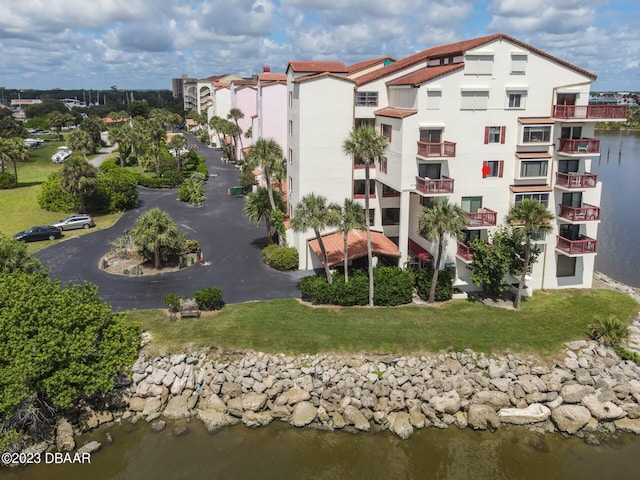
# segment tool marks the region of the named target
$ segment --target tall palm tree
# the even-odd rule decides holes
[[[369,211],[370,195],[370,179],[369,166],[374,162],[381,159],[388,144],[387,138],[383,135],[376,132],[375,128],[369,125],[362,125],[351,132],[349,136],[343,143],[343,149],[346,154],[359,157],[365,162],[365,221],[367,241],[367,251],[369,282],[369,306],[373,306],[374,289],[373,268],[370,223]]]
[[[251,168],[260,167],[264,177],[271,207],[272,209],[276,208],[273,196],[272,179],[272,172],[278,169],[282,161],[283,155],[282,150],[278,143],[273,139],[269,139],[259,138],[251,148],[247,158],[247,162]]]
[[[418,220],[418,234],[432,242],[438,242],[438,248],[428,301],[428,303],[434,303],[438,277],[442,255],[444,241],[445,235],[451,235],[459,239],[463,234],[463,230],[468,223],[468,215],[460,206],[450,203],[446,197],[443,201],[435,202],[432,207],[424,208]]]
[[[186,138],[182,134],[177,134],[172,137],[167,144],[168,149],[174,152],[174,155],[177,161],[177,170],[181,172],[182,166],[181,158],[182,156],[181,150],[187,147],[188,143]]]
[[[271,208],[269,195],[265,187],[261,186],[247,196],[247,200],[243,208],[244,215],[253,223],[257,225],[265,221],[267,240],[269,244],[273,243],[273,237],[271,229],[271,212],[274,210]],[[275,191],[274,200],[279,210],[284,211],[285,207],[282,197],[278,192]]]
[[[237,128],[236,136],[240,141],[240,147],[243,151],[242,136],[242,131],[239,125],[238,120],[244,118],[244,113],[238,108],[231,108],[227,115],[227,119],[234,121]]]
[[[61,187],[63,191],[72,195],[78,200],[81,214],[85,212],[85,199],[95,188],[97,184],[97,169],[91,165],[85,160],[76,156],[72,156],[69,160],[65,162],[61,170]]]
[[[109,127],[109,138],[111,142],[118,144],[118,150],[120,163],[121,167],[125,167],[124,152],[129,146],[131,141],[131,127],[127,124],[114,125],[116,126]]]
[[[331,284],[333,280],[331,272],[328,263],[328,258],[325,246],[322,239],[321,231],[328,227],[338,225],[340,206],[332,203],[328,204],[327,199],[323,196],[311,193],[304,196],[295,207],[294,216],[291,220],[291,226],[294,231],[299,232],[303,232],[309,229],[313,229],[322,254],[325,273],[328,283]]]
[[[5,138],[0,138],[0,168],[4,174],[6,166],[9,162],[13,163],[16,185],[18,181],[17,166],[17,161],[22,161],[28,159],[29,155],[28,149],[25,145],[23,139],[19,137]]]
[[[222,149],[222,142],[221,133],[222,123],[224,119],[218,116],[214,116],[210,119],[209,123],[209,127],[215,131],[218,139],[218,144]]]
[[[156,207],[144,212],[138,219],[134,227],[131,231],[131,237],[134,243],[140,247],[146,250],[152,251],[154,255],[154,268],[160,269],[162,265],[162,253],[163,249],[170,249],[174,250],[179,249],[181,244],[184,240],[184,235],[181,234],[176,223],[169,214]]]
[[[82,152],[83,157],[86,162],[86,153],[93,151],[94,147],[94,143],[89,133],[84,130],[78,129],[70,133],[68,137],[68,143],[70,148],[74,151],[78,151]]]
[[[531,238],[534,233],[540,233],[545,234],[549,232],[553,229],[551,222],[555,216],[543,205],[536,200],[528,199],[524,199],[513,206],[507,216],[507,221],[515,226],[521,226],[525,237],[525,254],[523,264],[523,269],[520,278],[516,297],[514,301],[514,307],[519,309],[522,292],[525,282],[526,272],[528,272],[531,253]]]
[[[60,133],[65,121],[62,112],[54,111],[48,114],[48,121],[50,128],[54,129],[57,133],[60,138]]]
[[[365,218],[364,211],[361,205],[346,197],[341,208],[339,222],[337,226],[338,230],[344,232],[344,277],[345,283],[348,283],[348,235],[350,230],[355,229],[362,229],[365,225]]]

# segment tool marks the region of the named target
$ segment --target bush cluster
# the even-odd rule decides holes
[[[437,281],[435,296],[435,301],[446,301],[451,299],[454,291],[453,283],[454,279],[454,275],[450,272],[446,270],[440,270]],[[433,268],[430,267],[417,271],[415,275],[415,283],[417,294],[424,300],[428,300],[433,274]]]
[[[349,273],[349,282],[345,284],[343,273],[336,273],[333,277],[333,284],[328,284],[325,277],[313,276],[303,278],[300,285],[302,298],[315,304],[328,304],[345,306],[368,305],[369,286],[368,273],[362,270],[355,270]],[[413,297],[414,285],[413,271],[403,270],[397,267],[376,267],[374,271],[374,304],[381,306],[392,306],[410,303]]]
[[[217,287],[209,287],[198,290],[194,294],[194,298],[200,309],[205,310],[217,310],[221,308],[222,304],[222,290]]]
[[[14,175],[7,172],[0,172],[0,189],[8,189],[15,188],[17,185],[16,177]]]
[[[94,191],[87,200],[87,210],[94,212],[112,213],[131,209],[137,207],[138,201],[137,181],[134,174],[125,169],[116,165],[114,166],[109,166],[105,169],[101,168],[97,178],[98,182]]]
[[[290,271],[297,270],[299,262],[298,251],[293,247],[281,247],[276,244],[270,244],[262,250],[262,255],[265,263],[275,269],[282,271]]]
[[[60,170],[50,173],[46,180],[41,185],[41,190],[37,199],[39,206],[43,209],[49,211],[70,213],[77,210],[78,203],[74,196],[63,191],[61,187],[61,181]]]
[[[138,185],[149,188],[171,188],[171,184],[166,178],[149,177],[137,172],[136,177]]]

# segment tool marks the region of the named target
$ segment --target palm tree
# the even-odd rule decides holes
[[[94,147],[94,143],[89,133],[84,130],[79,129],[74,131],[69,134],[68,139],[69,147],[74,151],[78,151],[82,152],[83,157],[86,162],[86,153],[92,151]]]
[[[42,268],[42,265],[39,260],[33,257],[29,256],[26,245],[23,243],[0,234],[0,274],[5,273],[12,273],[18,271],[28,273],[32,273]]]
[[[227,115],[227,119],[234,121],[237,128],[236,136],[240,140],[240,144],[241,150],[243,150],[242,137],[242,131],[239,125],[238,120],[244,118],[244,113],[240,109],[236,108],[231,108]]]
[[[4,174],[6,165],[11,161],[13,163],[16,185],[18,181],[17,166],[17,161],[25,160],[29,157],[29,153],[23,139],[19,137],[15,137],[11,138],[0,138],[0,168]]]
[[[507,221],[513,225],[522,227],[525,238],[525,254],[523,264],[523,269],[520,277],[517,294],[514,303],[515,309],[519,308],[521,299],[522,292],[525,282],[526,271],[528,272],[531,253],[531,238],[534,233],[540,233],[545,234],[549,232],[553,229],[551,222],[555,216],[543,205],[536,200],[528,199],[524,199],[513,206],[507,216]]]
[[[364,211],[361,205],[351,199],[345,198],[344,203],[341,208],[339,222],[337,226],[338,230],[344,232],[344,277],[345,283],[348,283],[348,235],[350,230],[355,229],[362,229],[365,225],[365,218]]]
[[[223,120],[220,116],[214,116],[210,119],[209,123],[209,127],[215,131],[218,139],[218,143],[217,143],[222,149],[222,139],[220,135],[221,133],[222,124]]]
[[[336,204],[327,204],[327,199],[323,196],[310,193],[303,197],[296,206],[294,212],[294,216],[291,220],[291,226],[294,231],[299,232],[303,232],[309,229],[313,229],[322,254],[325,272],[328,283],[331,284],[333,280],[331,272],[328,263],[328,256],[321,235],[321,231],[328,227],[338,225],[340,206]]]
[[[169,214],[156,207],[143,213],[138,219],[134,227],[131,231],[131,237],[134,243],[145,250],[152,251],[154,256],[154,268],[161,269],[162,253],[163,249],[179,250],[184,240],[184,235],[180,233],[176,223]]]
[[[122,125],[113,126],[109,128],[109,137],[110,141],[118,144],[118,149],[121,168],[125,166],[124,152],[130,145],[132,140],[132,136],[131,127],[127,124],[120,124]]]
[[[85,212],[85,199],[94,189],[97,184],[97,169],[84,160],[76,156],[72,156],[63,166],[61,170],[61,187],[63,191],[72,195],[79,201],[81,214]]]
[[[463,230],[468,222],[468,215],[460,206],[450,203],[446,197],[445,199],[439,202],[435,202],[432,207],[424,208],[418,220],[418,234],[429,241],[438,243],[438,250],[434,268],[429,296],[428,303],[434,303],[437,283],[445,236],[450,235],[460,238],[463,234]]]
[[[49,113],[48,118],[49,126],[56,131],[60,138],[60,133],[63,126],[65,122],[65,120],[62,113],[57,111],[52,111],[54,112]]]
[[[369,306],[373,307],[374,286],[372,253],[369,209],[370,187],[370,178],[369,167],[371,163],[381,159],[388,144],[387,138],[383,135],[377,133],[374,127],[365,124],[352,131],[348,138],[344,141],[343,148],[344,152],[351,156],[356,156],[362,159],[365,164],[365,221],[367,241],[367,251],[369,282]]]
[[[270,199],[266,188],[261,186],[257,188],[255,192],[250,193],[243,208],[244,215],[254,224],[258,225],[264,221],[266,228],[267,240],[269,244],[273,243],[273,237],[271,229],[271,213],[273,210],[270,206]],[[278,209],[284,211],[285,207],[282,197],[278,192],[275,192],[274,199]]]
[[[172,137],[167,144],[168,149],[173,152],[175,157],[177,161],[177,170],[181,171],[182,166],[181,157],[182,155],[181,150],[187,147],[188,143],[186,138],[182,134],[177,134]]]

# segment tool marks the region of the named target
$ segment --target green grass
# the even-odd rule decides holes
[[[594,314],[600,312],[614,315],[625,322],[630,322],[640,308],[637,302],[619,291],[595,290],[557,290],[547,293],[537,293],[517,311],[487,306],[479,302],[451,301],[437,307],[423,306],[409,306],[390,308],[315,308],[304,305],[293,299],[246,303],[226,306],[222,311],[196,319],[188,319],[169,322],[164,310],[131,311],[128,318],[139,321],[152,334],[153,340],[147,348],[156,353],[187,351],[192,348],[213,347],[225,350],[246,349],[275,353],[361,352],[403,354],[422,352],[436,352],[452,348],[459,352],[467,348],[485,353],[510,351],[551,356],[561,351],[564,342],[585,338]]]
[[[18,162],[18,174],[19,184],[18,188],[6,190],[0,190],[0,232],[10,237],[14,234],[35,225],[53,223],[69,215],[63,212],[51,212],[41,209],[36,201],[41,188],[40,184],[46,179],[50,172],[60,169],[62,165],[54,164],[51,160],[51,156],[63,142],[52,142],[41,148],[30,150],[30,156],[28,160],[23,162]],[[28,243],[28,249],[30,253],[62,241],[100,229],[109,228],[121,217],[120,213],[116,214],[94,216],[96,228],[88,230],[74,230],[64,233],[63,238],[49,242],[45,241]]]

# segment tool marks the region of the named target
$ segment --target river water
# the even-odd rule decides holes
[[[635,478],[640,470],[640,436],[623,435],[594,448],[578,438],[564,438],[557,434],[538,435],[521,428],[502,429],[494,433],[463,430],[451,426],[448,430],[429,429],[418,431],[407,441],[401,441],[387,431],[372,433],[325,432],[309,428],[299,429],[277,422],[263,429],[249,429],[239,425],[210,435],[199,421],[191,421],[187,435],[174,437],[172,422],[164,432],[153,432],[146,422],[119,425],[88,434],[79,443],[95,439],[104,444],[103,449],[91,455],[91,465],[41,465],[19,470],[0,469],[0,479],[68,480],[147,479],[291,479],[340,479],[357,478],[380,479],[546,479],[599,479]],[[640,214],[635,204],[640,198],[637,185],[640,178],[640,133],[598,132],[601,143],[601,157],[592,161],[592,169],[603,183],[602,204],[603,214],[598,235],[597,269],[621,282],[640,287],[640,249],[635,242],[640,236]],[[111,434],[114,444],[107,444],[105,437],[107,431]]]

